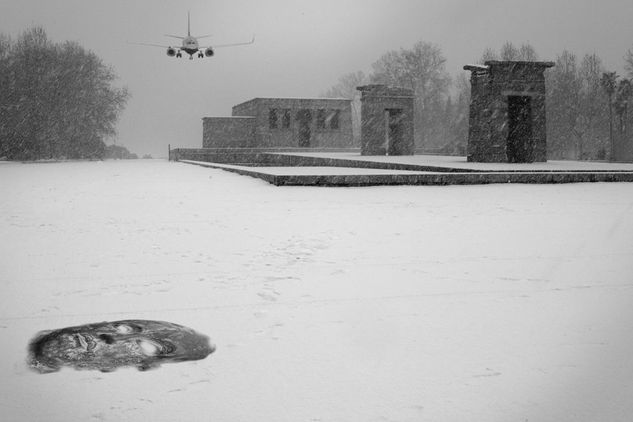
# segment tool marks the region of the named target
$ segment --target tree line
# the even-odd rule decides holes
[[[49,40],[43,28],[35,27],[22,32],[14,41],[8,36],[0,34],[0,158],[16,160],[63,159],[104,159],[113,151],[104,142],[116,134],[116,124],[130,94],[125,87],[116,87],[117,76],[113,69],[92,52],[86,50],[76,42],[55,43]]]
[[[631,138],[632,117],[628,110],[628,104],[633,96],[633,48],[624,54],[625,76],[606,69],[598,54],[587,54],[581,57],[572,52],[565,50],[555,57],[555,66],[545,72],[547,92],[546,98],[548,157],[552,159],[607,159],[611,157],[614,140]],[[468,136],[470,93],[470,83],[466,72],[451,78],[445,67],[446,60],[439,46],[421,40],[411,48],[389,51],[378,58],[372,65],[372,70],[369,74],[359,71],[343,75],[334,86],[322,94],[328,97],[353,98],[354,127],[359,127],[360,111],[359,98],[355,87],[369,83],[378,83],[413,89],[415,96],[415,113],[414,120],[416,149],[421,151],[465,155]],[[482,64],[489,60],[540,60],[536,50],[528,43],[518,46],[506,41],[498,51],[486,47],[478,61]]]

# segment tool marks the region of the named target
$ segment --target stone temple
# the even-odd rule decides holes
[[[471,71],[471,97],[468,144],[468,161],[475,162],[526,163],[547,161],[546,123],[545,106],[545,85],[544,70],[555,65],[552,62],[512,61],[486,61],[484,65],[466,65],[463,69]]]
[[[326,148],[352,148],[352,140],[351,99],[306,98],[256,98],[233,106],[231,117],[203,117],[203,148],[309,148],[313,149]]]

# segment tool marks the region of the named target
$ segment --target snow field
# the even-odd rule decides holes
[[[0,244],[0,329],[4,358],[0,364],[0,414],[7,420],[84,421],[88,420],[291,421],[329,421],[598,420],[621,421],[630,420],[633,366],[633,184],[514,185],[338,188],[276,187],[260,180],[211,169],[156,160],[0,165],[0,232],[5,241]],[[168,364],[147,373],[125,368],[109,374],[66,369],[46,376],[33,373],[24,366],[26,344],[40,330],[124,318],[160,319],[189,326],[209,336],[219,349],[203,361]]]

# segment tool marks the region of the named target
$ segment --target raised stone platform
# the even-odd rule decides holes
[[[221,169],[243,175],[259,178],[277,186],[362,186],[385,185],[435,185],[509,183],[568,183],[591,182],[633,182],[633,164],[600,162],[554,161],[539,163],[512,164],[504,163],[477,163],[467,162],[465,157],[419,155],[409,156],[361,156],[356,152],[300,152],[296,151],[278,152],[256,152],[248,158],[241,154],[239,165],[225,162],[212,162],[205,160],[179,160],[187,163]]]

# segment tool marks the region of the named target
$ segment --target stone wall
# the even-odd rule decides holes
[[[255,119],[252,117],[205,117],[203,120],[203,148],[243,148],[252,147],[254,142],[255,124]]]
[[[256,98],[234,106],[232,110],[232,116],[252,116],[254,120],[254,137],[253,146],[274,148],[285,147],[318,148],[344,148],[353,147],[351,107],[351,100],[345,99],[311,98]]]

